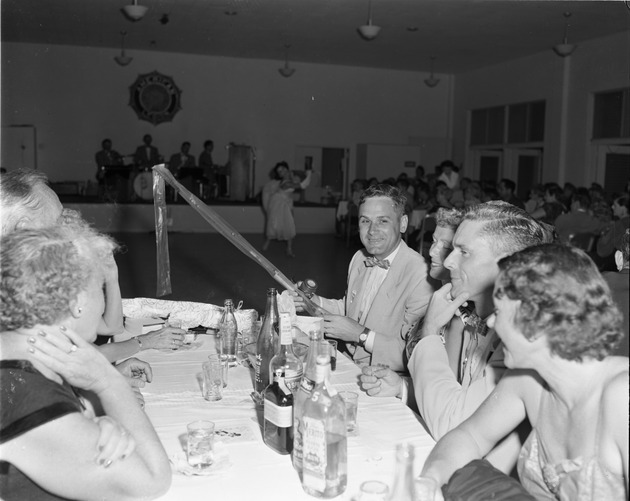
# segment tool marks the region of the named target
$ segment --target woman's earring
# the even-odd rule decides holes
[[[79,307],[77,308],[78,314],[81,314],[82,313],[82,309],[83,308]]]

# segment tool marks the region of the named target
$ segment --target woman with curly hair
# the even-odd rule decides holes
[[[500,274],[496,281],[494,293],[495,311],[488,323],[495,328],[504,345],[505,364],[510,369],[479,409],[467,420],[440,440],[425,463],[423,475],[435,479],[439,485],[446,483],[456,470],[474,460],[482,458],[499,441],[528,417],[533,429],[520,453],[518,464],[519,479],[526,491],[537,499],[582,500],[626,500],[628,495],[628,358],[610,356],[622,337],[621,316],[611,297],[609,288],[588,256],[582,250],[556,244],[548,244],[525,249],[499,261]],[[458,474],[442,489],[448,495]],[[483,470],[482,463],[474,462],[465,468]],[[442,492],[437,492],[436,499],[442,499]]]
[[[17,230],[3,237],[0,244],[0,493],[6,501],[33,499],[115,499],[122,500],[151,499],[164,493],[170,485],[171,473],[167,456],[152,426],[126,379],[92,344],[105,307],[104,285],[110,256],[115,245],[110,238],[97,233],[85,225],[67,224],[43,229]],[[87,392],[98,399],[106,416],[97,419],[90,404],[79,391]],[[130,365],[129,371],[148,371],[147,380],[151,377],[148,365],[138,361]],[[103,419],[110,424],[108,430],[101,433]]]

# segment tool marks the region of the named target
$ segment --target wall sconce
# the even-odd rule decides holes
[[[139,5],[137,4],[137,0],[133,0],[133,3],[128,5],[123,6],[121,10],[122,10],[126,17],[135,22],[141,20],[145,15],[148,10],[148,7]]]
[[[126,55],[124,47],[124,42],[127,32],[125,31],[121,31],[121,53],[119,56],[115,56],[115,61],[121,66],[127,66],[134,59],[131,57]]]
[[[577,46],[573,44],[569,44],[567,38],[569,23],[569,19],[572,15],[571,12],[564,12],[565,22],[563,42],[554,46],[553,49],[559,57],[567,57],[573,53]]]
[[[431,67],[430,65],[431,71],[430,75],[426,80],[425,78],[424,82],[428,87],[432,88],[436,86],[437,86],[440,81],[440,79],[436,78],[434,75],[434,64],[435,56],[431,56]]]
[[[376,38],[381,30],[380,26],[372,24],[371,4],[371,0],[368,0],[368,17],[367,24],[358,27],[359,34],[366,40],[370,41]]]
[[[295,72],[295,68],[291,68],[289,65],[288,59],[288,55],[289,49],[291,46],[287,44],[285,44],[285,62],[284,66],[278,69],[278,71],[283,77],[288,78],[292,76]]]

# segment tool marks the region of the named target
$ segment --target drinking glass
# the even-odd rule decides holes
[[[209,361],[202,364],[203,374],[203,383],[202,392],[205,399],[209,401],[214,401],[221,400],[223,396],[222,394],[224,383],[224,366],[228,366],[226,362],[222,361],[220,357],[214,355],[208,357]]]
[[[436,481],[432,478],[419,476],[415,479],[415,483],[416,501],[434,501],[438,486]]]
[[[348,436],[357,436],[358,434],[357,418],[358,404],[358,393],[350,391],[341,391],[339,394],[345,404],[346,412],[345,410],[346,428]]]
[[[187,460],[189,465],[195,469],[201,471],[210,467],[213,463],[213,451],[215,422],[201,420],[192,422],[187,425]]]
[[[330,346],[331,371],[335,371],[336,369],[337,353],[337,341],[335,340],[327,340],[327,341]]]
[[[356,501],[388,501],[389,489],[387,485],[381,481],[371,480],[370,481],[366,481],[361,484],[358,496],[356,497]]]

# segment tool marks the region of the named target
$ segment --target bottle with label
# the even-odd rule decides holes
[[[276,351],[278,332],[278,323],[279,317],[277,303],[277,292],[275,288],[269,288],[267,291],[267,301],[263,323],[257,341],[257,345],[255,367],[255,391],[261,398],[263,390],[270,384],[269,364]]]
[[[224,302],[224,311],[220,322],[219,329],[221,352],[221,356],[223,360],[227,359],[228,364],[231,368],[237,365],[237,356],[236,356],[238,331],[236,319],[234,313],[234,308],[232,299],[226,299]]]
[[[343,401],[329,382],[330,366],[330,355],[325,355],[317,357],[316,383],[310,397],[305,404],[302,419],[302,485],[305,492],[312,496],[320,498],[330,498],[338,496],[345,491],[347,483],[347,445],[345,415],[345,405]]]
[[[264,413],[263,437],[265,444],[277,452],[284,455],[289,454],[293,446],[293,395],[290,389],[285,385],[285,374],[282,368],[277,368],[273,373],[273,382],[263,391]]]
[[[413,472],[414,458],[415,456],[413,444],[403,442],[396,445],[396,464],[393,488],[389,497],[390,501],[415,501],[415,488]]]
[[[282,369],[285,375],[284,379],[286,385],[293,394],[297,392],[303,373],[303,362],[294,354],[293,347],[293,341],[291,319],[290,314],[284,312],[280,314],[279,324],[280,332],[280,345],[278,351],[270,361],[269,373],[274,374],[277,369]]]
[[[302,451],[301,428],[301,420],[305,403],[315,386],[317,356],[326,354],[324,343],[321,331],[314,330],[309,332],[310,342],[309,349],[307,354],[303,376],[301,380],[299,388],[295,395],[294,402],[294,445],[292,455],[293,465],[301,479],[302,475]]]

